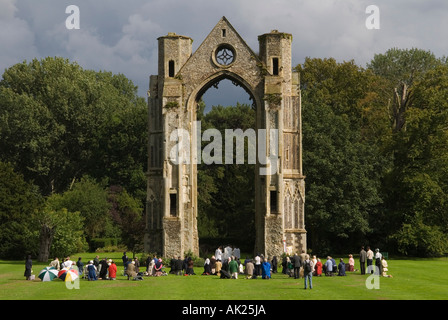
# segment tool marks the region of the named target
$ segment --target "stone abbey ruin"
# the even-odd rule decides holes
[[[196,123],[198,103],[204,93],[212,86],[226,78],[245,89],[250,96],[256,111],[256,131],[263,129],[267,136],[257,142],[265,141],[266,158],[275,153],[277,163],[257,160],[255,173],[255,236],[254,251],[270,257],[283,254],[285,248],[296,253],[306,248],[306,234],[304,218],[305,184],[302,168],[302,143],[301,98],[298,73],[292,72],[291,49],[292,35],[274,30],[258,37],[259,53],[255,54],[224,16],[193,54],[191,38],[173,33],[158,38],[159,51],[158,74],[150,76],[149,100],[149,126],[147,202],[147,215],[145,241],[145,251],[156,252],[166,257],[178,256],[190,251],[199,256],[199,241],[197,223],[198,204],[197,183],[197,161],[198,153]],[[171,140],[172,131],[184,129],[192,139],[187,154],[189,161],[173,162],[169,154],[178,142]],[[273,129],[278,131],[274,142],[270,133]],[[261,174],[265,168],[272,169],[271,174]]]

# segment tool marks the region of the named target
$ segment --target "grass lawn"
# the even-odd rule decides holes
[[[69,290],[61,280],[57,279],[51,282],[41,282],[38,278],[34,281],[24,281],[24,261],[0,261],[0,300],[145,300],[220,300],[224,299],[239,300],[395,300],[448,300],[448,258],[430,259],[388,259],[389,271],[393,278],[380,278],[379,289],[367,289],[366,282],[368,276],[358,273],[347,273],[347,277],[313,277],[313,290],[304,290],[303,279],[297,280],[286,276],[281,273],[273,274],[270,280],[257,279],[248,281],[242,274],[239,279],[220,279],[215,276],[202,276],[203,268],[195,267],[196,276],[183,276],[145,277],[143,281],[128,281],[126,277],[122,276],[121,253],[105,254],[117,262],[119,276],[116,281],[94,281],[80,280],[79,290]],[[81,255],[85,263],[94,258],[95,253],[71,256],[74,262]],[[33,261],[33,271],[36,276],[45,265]]]

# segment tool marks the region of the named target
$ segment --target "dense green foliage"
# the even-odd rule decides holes
[[[24,252],[29,251],[29,238],[33,231],[33,225],[30,217],[39,210],[42,202],[36,188],[29,183],[25,182],[22,175],[14,171],[13,166],[6,163],[0,162],[0,256],[10,258],[24,258]]]
[[[12,252],[24,257],[25,252],[42,253],[44,248],[59,247],[43,254],[42,259],[48,258],[48,254],[66,255],[85,246],[84,238],[88,241],[96,237],[121,237],[121,229],[114,224],[108,200],[108,186],[118,185],[130,192],[129,197],[141,204],[133,206],[139,210],[136,218],[139,222],[144,214],[142,204],[145,198],[146,178],[147,105],[143,98],[137,96],[137,88],[123,74],[115,75],[109,72],[84,70],[77,64],[61,58],[48,58],[17,64],[6,70],[0,82],[0,161],[10,162],[15,170],[21,174],[29,187],[17,182],[14,186],[2,188],[2,196],[8,199],[3,206],[6,219],[1,223],[2,233],[11,240],[2,242],[5,248],[0,255],[7,256]],[[44,209],[38,207],[30,195],[31,191],[42,197],[45,203]],[[9,169],[2,166],[0,171],[6,184],[15,183],[13,178],[8,182]],[[28,232],[27,227],[34,213],[37,221]],[[28,246],[21,245],[28,236]],[[78,235],[79,225],[82,232]],[[70,246],[64,245],[69,240]],[[79,219],[72,220],[79,215]]]
[[[448,251],[448,69],[447,58],[437,58],[431,52],[417,49],[392,49],[383,54],[377,54],[364,69],[351,61],[339,63],[332,59],[308,59],[294,69],[300,73],[303,123],[303,165],[306,182],[305,217],[309,248],[320,253],[355,251],[362,245],[372,245],[385,251],[422,256],[440,256]],[[143,98],[137,96],[135,86],[123,75],[85,70],[75,63],[58,57],[16,64],[4,72],[0,87],[0,257],[23,257],[27,253],[39,254],[43,260],[55,254],[66,255],[108,239],[137,251],[141,249],[144,227],[145,172],[147,163],[147,107]],[[245,163],[236,165],[198,165],[198,226],[200,238],[229,240],[235,245],[251,247],[254,236],[254,165]],[[217,106],[204,115],[205,104],[200,104],[198,118],[202,123],[202,131],[216,127],[224,136],[224,129],[255,129],[255,111],[245,104],[232,107]]]
[[[221,243],[228,242],[241,248],[246,248],[250,251],[255,240],[255,229],[254,225],[255,207],[254,199],[255,193],[254,179],[255,173],[255,165],[248,163],[247,151],[248,145],[246,140],[245,147],[245,163],[230,165],[224,161],[224,146],[222,152],[222,164],[215,164],[207,165],[203,163],[198,166],[198,226],[199,236],[205,238],[219,238]],[[225,139],[225,129],[235,130],[240,129],[244,131],[255,128],[255,112],[250,106],[239,104],[235,107],[214,106],[211,111],[204,115],[200,114],[202,132],[212,128],[218,129],[221,133],[223,144]],[[236,147],[233,146],[233,161],[236,162]],[[203,150],[211,142],[203,141]]]
[[[350,62],[338,63],[333,59],[308,59],[296,68],[300,72],[303,101],[304,166],[307,182],[306,218],[310,247],[319,252],[338,251],[370,244],[390,251],[422,256],[440,256],[448,251],[448,211],[447,200],[448,118],[447,91],[448,69],[445,59],[437,59],[431,52],[415,49],[406,50],[392,49],[383,54],[376,55],[366,70]]]
[[[145,182],[143,173],[146,156],[145,148],[146,106],[144,100],[136,95],[137,88],[122,75],[84,70],[76,64],[61,58],[49,58],[17,64],[6,70],[0,83],[0,138],[1,160],[12,162],[28,181],[32,180],[41,190],[43,194],[66,191],[72,183],[86,174],[96,178],[108,177],[112,184],[123,184],[134,189],[141,188]]]
[[[305,63],[296,68],[300,72],[303,100],[303,165],[306,177],[306,224],[309,236],[309,246],[319,252],[341,251],[345,248],[355,249],[365,241],[366,236],[371,232],[370,217],[375,214],[382,201],[379,192],[381,173],[387,162],[379,154],[380,150],[376,139],[370,136],[377,126],[384,125],[385,120],[370,110],[376,108],[379,101],[376,85],[379,81],[375,76],[350,62],[338,63],[333,59],[306,59]]]

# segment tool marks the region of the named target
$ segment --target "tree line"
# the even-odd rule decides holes
[[[301,80],[303,135],[303,166],[306,177],[305,223],[308,234],[308,247],[315,252],[344,252],[357,249],[360,244],[374,244],[387,251],[417,256],[440,256],[448,251],[448,66],[446,58],[438,58],[429,51],[417,49],[391,49],[383,54],[377,54],[364,69],[353,61],[339,62],[333,59],[308,58],[295,68]],[[0,257],[22,258],[26,253],[40,254],[40,259],[87,250],[97,238],[114,238],[132,250],[141,250],[144,229],[147,157],[147,106],[145,100],[137,95],[137,87],[123,75],[100,71],[85,70],[77,64],[61,58],[47,58],[16,64],[5,71],[0,83]],[[250,165],[230,166],[198,166],[199,198],[198,229],[201,238],[254,238],[253,216],[254,208],[253,188],[254,170]],[[214,107],[207,115],[198,115],[204,128],[254,128],[251,106],[239,105],[235,108]]]
[[[31,253],[42,261],[46,261],[49,256],[62,256],[85,250],[98,238],[110,238],[117,239],[132,250],[140,246],[144,225],[144,206],[146,183],[147,106],[145,100],[137,96],[137,87],[122,74],[115,75],[109,72],[85,70],[77,64],[62,58],[47,58],[17,64],[6,70],[0,82],[0,159],[1,163],[0,196],[0,256],[8,258],[22,257],[26,253]]]

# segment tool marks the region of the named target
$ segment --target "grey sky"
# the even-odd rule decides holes
[[[229,0],[225,1],[207,0],[132,0],[128,1],[106,0],[0,0],[0,71],[22,61],[49,56],[61,56],[77,62],[85,69],[105,70],[124,74],[139,86],[139,94],[145,96],[149,83],[149,75],[157,73],[157,38],[171,31],[194,38],[193,51],[197,48],[222,16],[226,17],[254,51],[258,52],[257,36],[275,29],[293,34],[293,66],[303,62],[306,56],[320,58],[333,57],[339,61],[354,59],[357,64],[363,66],[372,59],[375,53],[382,53],[391,47],[406,48],[415,47],[431,51],[437,56],[448,55],[448,0],[421,1],[417,0],[331,0]],[[67,30],[64,22],[69,15],[64,12],[68,5],[77,5],[80,10],[80,30]],[[380,11],[380,30],[368,30],[365,25],[367,5],[376,5]],[[225,94],[232,99],[228,102],[235,105],[235,94]],[[220,102],[226,104],[227,100]]]

